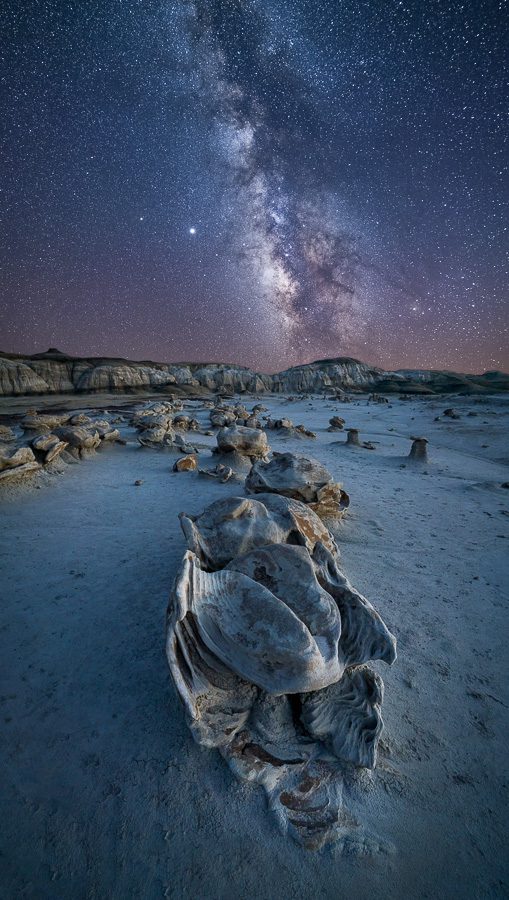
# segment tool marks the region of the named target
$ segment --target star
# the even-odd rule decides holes
[[[196,227],[192,226],[189,228],[189,232],[191,235],[195,235],[197,230]]]

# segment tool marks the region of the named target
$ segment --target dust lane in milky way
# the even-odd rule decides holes
[[[351,355],[387,367],[445,367],[471,371],[509,367],[507,239],[507,133],[504,70],[507,22],[503,3],[377,2],[282,0],[143,2],[114,0],[74,5],[53,0],[6,1],[1,14],[4,82],[0,344],[5,351],[31,352],[55,345],[74,354],[111,354],[153,359],[231,361],[268,371],[326,356]]]

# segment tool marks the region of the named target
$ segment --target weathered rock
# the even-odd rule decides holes
[[[0,394],[5,396],[12,395],[18,395],[41,394],[48,393],[51,389],[47,382],[37,374],[27,361],[15,359],[0,358]]]
[[[360,665],[369,661],[379,659],[391,666],[396,659],[396,641],[377,612],[367,599],[354,589],[346,577],[338,568],[337,556],[322,542],[317,542],[311,553],[318,581],[335,600],[340,610],[342,626],[340,650],[345,667]]]
[[[446,408],[448,409],[444,410],[443,415],[449,418],[454,419],[461,419],[460,415],[455,409],[451,408]]]
[[[30,474],[34,474],[37,470],[41,469],[41,465],[36,461],[32,461],[10,468],[0,469],[0,482],[9,481],[24,477]]]
[[[39,463],[36,460],[33,452],[30,447],[22,447],[13,452],[10,452],[6,450],[0,451],[0,481],[10,480],[21,477],[34,472],[41,468]]]
[[[74,426],[77,425],[89,425],[92,421],[90,417],[84,413],[78,413],[71,416],[70,421],[69,419],[69,424]]]
[[[198,556],[203,566],[214,570],[221,568],[240,555],[262,546],[275,543],[287,543],[304,546],[312,553],[317,542],[322,542],[335,559],[338,552],[335,541],[317,515],[305,505],[297,501],[274,494],[259,494],[256,500],[239,497],[224,498],[213,503],[196,517],[180,513],[181,524],[189,548]]]
[[[174,682],[185,706],[187,720],[196,741],[205,746],[218,748],[237,776],[262,785],[281,829],[312,850],[343,837],[349,841],[359,832],[359,823],[343,805],[343,765],[373,766],[382,725],[380,710],[383,694],[383,681],[363,664],[369,659],[382,659],[391,664],[395,658],[395,640],[371,605],[351,587],[338,568],[334,540],[302,503],[266,493],[264,502],[275,506],[278,515],[263,518],[251,502],[239,497],[217,502],[196,518],[180,517],[189,545],[200,553],[187,552],[173,590],[168,613],[167,655]],[[288,533],[288,519],[300,514],[300,530]],[[331,549],[314,539],[321,526]],[[276,542],[283,535],[290,543]],[[289,694],[299,694],[291,704]]]
[[[177,380],[174,374],[170,373],[166,367],[157,368],[140,364],[121,363],[117,364],[97,365],[84,371],[77,384],[77,390],[82,392],[91,391],[116,391],[128,388],[146,388],[161,385],[175,384]]]
[[[409,458],[415,461],[428,462],[427,446],[428,442],[426,438],[420,437],[412,437],[413,442],[409,454]]]
[[[350,428],[347,431],[347,445],[352,446],[360,446],[359,433],[358,429]]]
[[[333,431],[338,431],[343,430],[345,424],[345,420],[338,416],[334,416],[330,418],[328,431],[332,432]]]
[[[317,692],[306,693],[301,696],[301,718],[306,731],[315,738],[323,742],[338,758],[362,767],[374,768],[376,764],[378,744],[383,727],[381,708],[383,697],[383,680],[367,666],[359,666],[346,670],[339,681]]]
[[[209,416],[211,423],[214,427],[220,427],[220,428],[231,425],[236,422],[236,417],[233,411],[225,408],[216,408],[210,411]]]
[[[69,414],[28,414],[23,417],[20,424],[24,431],[31,431],[43,433],[49,432],[69,421]]]
[[[209,664],[212,665],[211,653],[239,677],[273,694],[294,693],[318,689],[332,683],[340,677],[337,648],[341,627],[337,606],[316,581],[312,587],[309,578],[314,578],[311,564],[306,568],[307,551],[298,559],[298,548],[292,548],[294,559],[285,559],[285,550],[277,557],[280,548],[273,548],[262,559],[270,566],[269,556],[273,560],[271,590],[240,571],[230,568],[210,573],[202,570],[198,559],[191,551],[186,553],[181,570],[176,580],[174,604],[180,608],[183,618],[189,614],[199,639],[209,651]],[[299,576],[307,578],[306,589],[296,584]],[[249,561],[244,559],[244,567],[250,570]]]
[[[324,466],[316,460],[291,453],[282,453],[274,452],[272,460],[268,462],[258,461],[254,463],[246,479],[246,489],[253,493],[270,492],[293,498],[309,505],[320,516],[338,518],[345,513],[349,505],[349,497],[339,484],[332,481],[332,476]]]
[[[196,456],[188,455],[180,458],[174,462],[173,471],[178,472],[189,471],[193,471],[197,469],[197,463]]]
[[[180,451],[186,454],[198,454],[198,449],[190,445],[184,438],[181,434],[176,433],[173,437],[173,443],[174,447]]]
[[[100,438],[98,432],[92,429],[90,430],[83,426],[62,426],[53,430],[53,433],[62,441],[66,442],[68,445],[65,452],[77,458],[82,458],[94,452],[100,443]]]
[[[221,428],[217,435],[217,453],[235,453],[253,459],[261,459],[267,456],[270,450],[265,432],[257,429],[251,429],[243,426],[233,425],[234,426]]]
[[[35,457],[31,447],[21,447],[16,450],[11,452],[6,450],[0,453],[0,470],[13,468],[30,463],[35,462]]]
[[[257,429],[262,429],[262,424],[259,418],[255,415],[249,415],[244,421],[245,427]]]
[[[42,459],[44,464],[48,464],[56,458],[68,446],[67,442],[61,440],[55,435],[50,433],[42,435],[32,440],[31,444],[33,449]]]
[[[317,850],[328,844],[342,840],[350,846],[358,840],[364,854],[366,846],[359,823],[345,806],[343,798],[343,775],[338,765],[330,762],[330,753],[325,759],[320,745],[307,738],[303,739],[296,729],[293,718],[293,709],[287,696],[274,697],[261,691],[255,699],[246,727],[237,728],[230,743],[219,748],[221,753],[237,777],[262,786],[266,793],[268,805],[282,832],[310,850]]]
[[[509,386],[508,376],[500,372],[485,373],[483,376],[420,370],[405,370],[398,372],[386,372],[350,358],[336,358],[299,366],[271,375],[254,372],[243,367],[218,364],[195,367],[110,359],[75,359],[50,349],[47,353],[19,359],[0,354],[0,395],[35,394],[62,392],[107,391],[129,391],[175,384],[180,387],[195,388],[201,387],[232,396],[237,392],[257,393],[267,391],[282,394],[289,392],[303,394],[328,392],[336,399],[349,401],[343,390],[362,391],[407,392],[404,398],[413,394],[448,393],[452,391],[473,392],[500,390],[507,390]]]
[[[5,443],[9,443],[15,440],[15,434],[13,430],[8,426],[0,425],[0,442]]]
[[[119,430],[111,427],[109,423],[104,424],[93,423],[92,427],[98,434],[102,442],[117,442],[121,439]]]
[[[266,423],[266,429],[277,430],[290,431],[294,429],[294,425],[291,419],[287,418],[278,419],[274,420],[268,416]]]
[[[217,464],[215,467],[207,469],[199,469],[199,474],[211,477],[216,478],[222,483],[226,483],[235,474],[231,467],[221,464]]]

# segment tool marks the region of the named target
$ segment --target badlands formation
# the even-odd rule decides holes
[[[0,396],[125,391],[167,390],[188,393],[202,390],[257,393],[320,392],[333,390],[380,391],[389,393],[402,392],[425,394],[456,392],[465,393],[490,393],[500,390],[509,390],[509,375],[496,371],[474,376],[442,371],[406,370],[388,372],[347,357],[322,360],[292,368],[272,375],[261,373],[236,365],[208,364],[171,364],[104,358],[74,358],[53,348],[46,352],[24,357],[0,352]]]
[[[37,359],[1,359],[0,502],[4,628],[2,634],[5,791],[0,802],[5,896],[92,897],[305,898],[504,897],[509,881],[504,842],[508,796],[504,767],[509,700],[504,672],[509,494],[507,443],[509,406],[501,375],[461,376],[445,391],[444,373],[383,373],[352,360],[326,361],[275,376],[256,375],[238,367],[162,367],[71,361],[54,351]]]

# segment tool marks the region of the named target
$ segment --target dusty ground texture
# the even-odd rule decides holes
[[[344,568],[354,585],[373,601],[398,640],[399,659],[392,669],[377,665],[386,685],[381,757],[366,804],[364,825],[381,839],[367,851],[362,839],[313,855],[282,837],[266,810],[262,790],[238,783],[217,753],[197,748],[187,730],[164,658],[164,619],[169,589],[185,544],[176,515],[183,510],[194,514],[215,498],[243,493],[242,482],[221,485],[192,473],[172,473],[174,454],[138,448],[131,430],[127,447],[104,448],[96,457],[65,468],[64,475],[44,473],[20,488],[5,486],[0,495],[2,715],[1,898],[212,898],[495,898],[509,896],[507,853],[507,646],[509,491],[500,485],[509,480],[509,403],[502,398],[440,398],[379,405],[309,400],[264,399],[274,418],[286,415],[316,431],[318,439],[283,439],[269,432],[271,447],[309,453],[322,461],[351,494],[350,512],[336,531]],[[325,431],[331,415],[341,415],[377,448],[373,451],[342,446],[346,435]],[[430,464],[415,470],[405,460],[414,433],[429,438]],[[435,422],[434,417],[453,404],[462,418]],[[207,449],[200,463],[215,464]],[[28,405],[44,407],[39,397]]]

